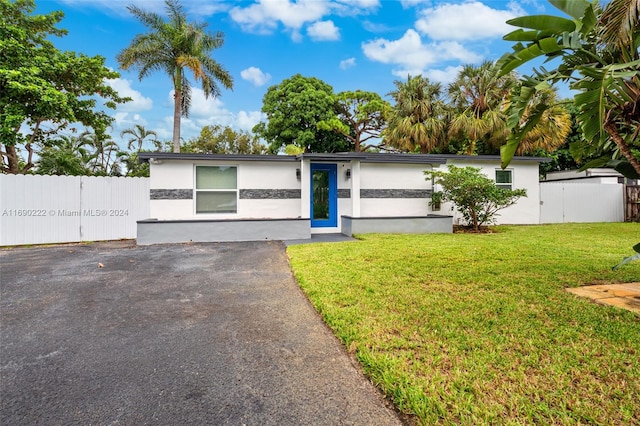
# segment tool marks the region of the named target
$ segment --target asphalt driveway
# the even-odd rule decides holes
[[[362,375],[307,301],[291,275],[283,244],[279,242],[235,243],[140,246],[114,243],[0,250],[0,425],[44,424],[48,425],[91,424],[107,425],[177,424],[220,425],[334,425],[345,424],[374,425],[401,424],[396,415]]]

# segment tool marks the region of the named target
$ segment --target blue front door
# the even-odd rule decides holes
[[[311,164],[311,195],[310,199],[311,207],[311,227],[337,227],[337,166],[334,164]]]

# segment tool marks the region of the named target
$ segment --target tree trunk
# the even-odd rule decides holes
[[[472,212],[473,226],[475,231],[479,231],[479,226],[478,221],[477,214],[476,210],[472,210]]]
[[[182,92],[177,90],[176,89],[174,96],[174,100],[175,104],[174,106],[173,129],[173,153],[180,153],[180,128],[181,114]]]
[[[619,149],[622,154],[629,162],[637,173],[640,174],[640,161],[634,156],[629,147],[624,140],[620,135],[616,126],[614,122],[608,122],[603,125],[605,129]]]
[[[7,160],[7,172],[10,174],[18,174],[20,173],[18,156],[17,151],[15,146],[11,146],[5,145]]]
[[[180,127],[182,111],[183,92],[182,81],[182,70],[179,66],[175,71],[174,80],[174,106],[173,129],[173,153],[180,153]]]

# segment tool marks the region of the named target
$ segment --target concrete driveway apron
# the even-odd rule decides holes
[[[401,424],[397,416],[355,366],[335,337],[330,333],[292,278],[283,244],[278,242],[137,246],[110,243],[0,250],[0,424],[12,425],[23,424],[167,424],[281,425],[292,424],[338,425],[343,424],[374,425]]]

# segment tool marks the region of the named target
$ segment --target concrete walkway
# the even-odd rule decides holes
[[[578,296],[587,297],[599,303],[619,307],[640,314],[640,282],[636,283],[598,285],[586,286],[574,288],[568,288],[567,291]]]
[[[0,250],[0,424],[96,425],[398,425],[402,422],[363,375],[309,303],[293,279],[282,242],[239,243],[166,245],[138,247],[117,243]]]
[[[310,239],[288,240],[284,241],[285,246],[316,243],[329,242],[337,242],[358,241],[357,239],[340,233],[331,233],[327,234],[312,234]]]

